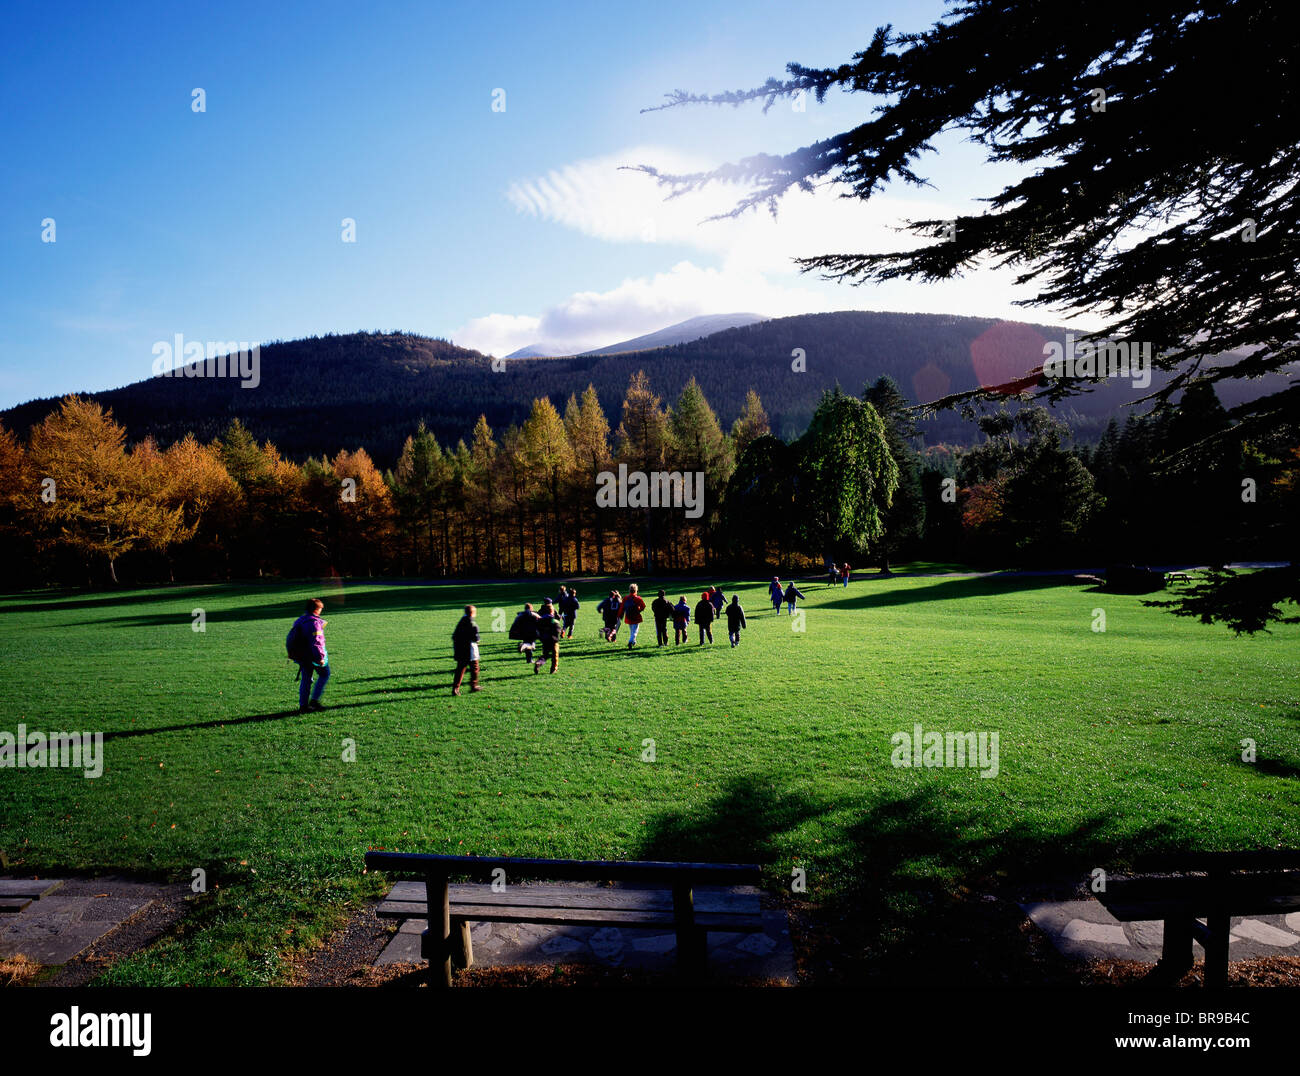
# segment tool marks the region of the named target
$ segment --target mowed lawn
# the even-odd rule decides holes
[[[521,604],[554,593],[552,584],[304,585],[178,587],[81,596],[0,595],[0,730],[105,732],[104,775],[89,781],[79,771],[0,769],[0,846],[17,872],[109,871],[188,880],[201,867],[209,886],[180,932],[116,966],[107,977],[117,983],[251,983],[283,981],[286,954],[309,947],[356,901],[379,892],[380,880],[361,873],[366,848],[515,856],[761,861],[774,893],[805,871],[808,900],[856,914],[873,943],[887,948],[913,928],[934,896],[1005,878],[1024,884],[1162,849],[1300,847],[1300,627],[1248,638],[1054,578],[859,578],[845,589],[807,581],[803,623],[772,615],[761,580],[737,585],[750,620],[738,650],[716,629],[714,646],[655,649],[652,623],[634,653],[596,638],[601,584],[584,584],[575,640],[564,643],[558,675],[534,675],[500,629]],[[332,676],[324,712],[300,716],[282,639],[307,596],[325,597]],[[928,731],[999,733],[999,776],[983,779],[976,769],[894,768],[890,737],[919,723]],[[485,691],[452,698],[450,633],[466,600],[479,606]],[[698,601],[700,584],[676,582],[669,595]],[[1241,760],[1245,738],[1256,741],[1256,762]],[[1105,609],[1106,631],[1092,630],[1097,609]],[[206,631],[192,630],[196,609],[204,610]]]

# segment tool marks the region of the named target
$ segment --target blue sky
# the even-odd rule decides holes
[[[1007,280],[994,273],[948,286],[899,285],[881,293],[835,285],[792,272],[788,258],[833,241],[871,247],[906,210],[970,205],[992,174],[972,147],[953,138],[925,163],[936,191],[905,190],[871,210],[823,192],[773,221],[760,214],[723,225],[699,222],[735,197],[728,191],[670,204],[646,177],[617,169],[619,164],[711,165],[758,151],[789,150],[864,118],[868,101],[843,95],[805,108],[696,108],[640,113],[675,87],[707,92],[757,85],[791,61],[828,65],[847,60],[882,22],[919,29],[944,13],[942,3],[723,3],[695,0],[654,5],[536,4],[8,4],[0,55],[0,407],[38,396],[112,387],[149,376],[156,341],[260,341],[369,329],[407,329],[500,354],[539,339],[577,348],[616,341],[701,313],[747,310],[776,315],[820,309],[916,309],[1014,316]],[[356,243],[341,241],[343,218],[356,220]],[[192,111],[193,89],[205,90],[206,112]],[[45,219],[55,220],[55,243],[41,242]],[[497,89],[504,90],[504,112],[491,108]]]

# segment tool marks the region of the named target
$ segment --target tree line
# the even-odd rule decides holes
[[[972,448],[918,445],[913,409],[892,379],[883,376],[855,397],[837,388],[824,393],[804,434],[788,442],[773,434],[760,396],[750,389],[743,411],[727,432],[695,379],[666,405],[640,370],[629,382],[614,426],[592,386],[569,397],[562,413],[545,397],[536,398],[525,422],[497,431],[481,414],[469,437],[443,444],[423,424],[407,437],[394,466],[381,472],[363,448],[294,462],[235,420],[207,444],[188,434],[164,449],[149,437],[128,447],[126,430],[95,401],[69,396],[22,440],[0,426],[0,549],[26,578],[59,583],[328,576],[543,576],[734,569],[806,569],[830,560],[883,568],[916,557],[992,566],[1078,566],[1287,556],[1300,499],[1300,450],[1254,447],[1197,455],[1231,421],[1209,386],[1190,389],[1177,412],[1112,422],[1096,446],[1072,444],[1070,430],[1041,406],[997,411],[978,420],[982,440]],[[629,472],[703,475],[704,502],[698,514],[681,504],[600,506],[595,492],[621,464]]]

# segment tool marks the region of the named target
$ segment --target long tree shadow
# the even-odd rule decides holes
[[[783,786],[769,774],[753,773],[734,777],[717,797],[701,808],[663,814],[650,821],[637,855],[647,859],[711,862],[755,862],[766,867],[776,899],[795,914],[809,981],[876,986],[1077,985],[1078,969],[1054,951],[1027,921],[1016,900],[1069,894],[1084,900],[1093,867],[1117,870],[1141,853],[1177,850],[1179,842],[1168,826],[1133,829],[1118,842],[1108,835],[1114,820],[1097,814],[1063,830],[1025,824],[1013,830],[986,835],[976,812],[954,806],[935,786],[869,805],[845,828],[840,818],[847,805]],[[806,871],[807,895],[791,893],[791,867]],[[825,846],[801,835],[805,826],[826,840]]]
[[[851,610],[898,606],[931,601],[943,601],[973,598],[985,598],[1009,594],[1064,587],[1078,589],[1082,586],[1074,577],[1066,575],[1046,576],[1002,576],[952,579],[923,586],[900,586],[883,589],[874,586],[869,590],[857,589],[852,594],[818,603],[813,609],[838,609]]]
[[[192,597],[214,591],[230,594],[235,589],[225,584],[190,584],[149,590],[138,594],[128,594],[109,592],[88,592],[84,590],[58,590],[41,593],[38,599],[29,592],[0,594],[0,616],[12,613],[36,613],[103,608],[126,603],[139,604],[187,600]],[[9,604],[9,597],[29,599],[19,604]],[[64,600],[75,595],[90,595],[94,596],[79,597],[74,600]]]

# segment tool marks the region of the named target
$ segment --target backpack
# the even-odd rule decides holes
[[[312,656],[309,651],[308,644],[303,635],[301,618],[295,621],[286,637],[285,644],[288,656],[291,660],[301,663],[310,660]]]

